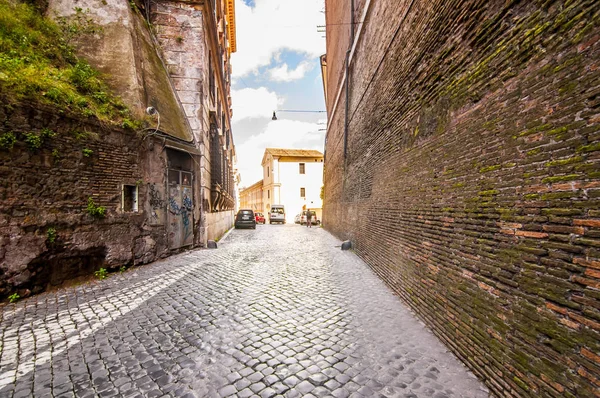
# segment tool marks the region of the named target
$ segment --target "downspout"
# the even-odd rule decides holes
[[[348,126],[349,110],[349,66],[350,54],[353,46],[354,40],[354,0],[351,0],[350,19],[350,34],[349,47],[346,53],[345,72],[346,79],[345,80],[345,105],[344,128],[344,160],[347,156]]]
[[[351,26],[350,24],[351,32],[350,49],[352,48],[354,41],[354,27],[355,23],[354,18],[354,9],[355,7],[354,0],[351,0],[351,13],[350,18]]]
[[[347,155],[348,128],[349,108],[349,59],[351,51],[350,49],[346,51],[345,73],[346,77],[345,82],[345,104],[344,127],[344,159],[346,159]]]

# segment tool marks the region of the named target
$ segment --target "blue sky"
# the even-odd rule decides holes
[[[233,110],[232,127],[236,148],[238,168],[242,179],[241,186],[249,186],[262,178],[261,159],[266,147],[313,149],[323,150],[326,113],[303,113],[279,112],[277,121],[270,120],[274,109],[282,109],[319,111],[325,109],[323,90],[319,60],[319,56],[325,52],[325,34],[317,31],[317,25],[324,25],[324,0],[236,0],[236,26],[237,52],[232,55],[232,96]]]

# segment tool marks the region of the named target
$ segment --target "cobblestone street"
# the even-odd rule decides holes
[[[0,397],[93,397],[177,396],[194,397],[258,396],[314,397],[488,397],[487,390],[401,303],[354,253],[340,251],[340,242],[320,227],[309,229],[294,225],[259,225],[256,230],[233,230],[219,245],[219,249],[192,251],[119,274],[112,274],[105,280],[40,295],[3,307],[1,323]]]

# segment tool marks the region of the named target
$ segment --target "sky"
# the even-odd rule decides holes
[[[262,157],[266,147],[323,150],[327,115],[323,112],[283,112],[289,110],[324,111],[325,107],[319,57],[325,53],[325,33],[318,32],[317,25],[325,25],[324,0],[235,0],[237,52],[232,54],[232,128],[237,157],[237,164],[241,177],[240,187],[247,187],[262,179]],[[274,110],[282,110],[277,112],[277,121],[271,120]]]

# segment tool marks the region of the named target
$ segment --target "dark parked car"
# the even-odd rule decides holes
[[[253,210],[249,209],[242,209],[237,212],[234,224],[235,228],[240,228],[244,227],[256,229],[256,222]]]
[[[259,212],[255,212],[255,218],[257,223],[260,224],[265,224],[265,218],[263,214]]]

